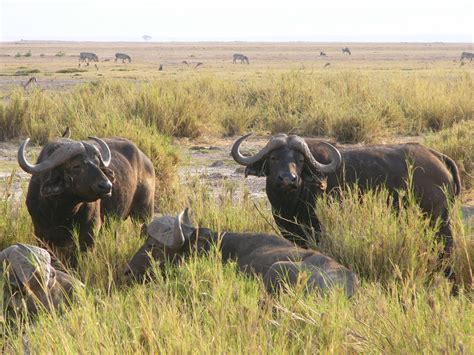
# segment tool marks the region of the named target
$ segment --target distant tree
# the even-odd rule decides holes
[[[142,38],[143,40],[148,41],[152,39],[152,37],[148,35],[143,35]]]

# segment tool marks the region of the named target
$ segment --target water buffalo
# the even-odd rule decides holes
[[[266,192],[271,205],[274,218],[285,237],[303,246],[307,245],[308,226],[313,227],[318,235],[320,226],[314,210],[316,197],[326,191],[338,190],[343,184],[357,183],[361,190],[385,185],[396,197],[397,190],[406,189],[409,171],[407,161],[413,163],[413,189],[423,211],[435,221],[441,217],[442,223],[439,233],[445,242],[445,251],[449,253],[452,247],[452,240],[448,212],[448,199],[442,188],[447,186],[450,196],[458,196],[461,189],[459,172],[454,161],[445,155],[416,143],[385,145],[361,146],[334,146],[324,141],[313,139],[304,139],[295,135],[278,135],[271,139],[263,149],[253,156],[243,156],[239,150],[241,143],[252,134],[247,134],[236,141],[232,148],[232,156],[237,163],[246,166],[245,175],[266,176]]]
[[[344,288],[346,295],[351,296],[354,292],[358,282],[356,274],[325,255],[315,251],[301,248],[278,236],[267,234],[243,233],[236,233],[226,232],[220,235],[206,228],[198,228],[192,225],[187,209],[176,216],[164,216],[153,220],[143,231],[148,237],[145,243],[132,258],[125,270],[125,277],[129,280],[136,279],[141,280],[151,264],[151,258],[160,262],[160,267],[164,266],[166,261],[178,262],[194,251],[201,253],[208,252],[213,245],[219,247],[224,261],[235,260],[240,270],[247,274],[261,276],[268,291],[273,292],[280,289],[284,283],[293,286],[300,280],[305,278],[307,290],[317,289],[324,292],[333,287],[338,286]]]
[[[74,287],[83,286],[80,282],[71,276],[61,271],[55,269],[51,264],[51,258],[48,252],[41,248],[35,246],[18,243],[7,248],[0,252],[0,267],[6,263],[6,270],[4,270],[6,277],[6,281],[3,288],[3,306],[7,319],[14,318],[15,314],[20,314],[24,304],[26,306],[26,310],[29,315],[34,315],[41,309],[48,310],[59,309],[60,307],[69,305],[73,297]]]
[[[72,228],[79,228],[79,243],[82,250],[93,244],[93,230],[100,227],[106,215],[111,215],[124,219],[128,217],[145,220],[152,216],[154,205],[155,175],[153,166],[149,158],[130,141],[122,138],[100,139],[92,136],[90,141],[76,141],[65,138],[60,138],[45,145],[41,151],[35,165],[28,162],[25,156],[25,149],[30,139],[25,140],[21,145],[18,152],[18,163],[23,170],[32,175],[29,185],[26,201],[27,207],[32,219],[36,236],[51,246],[64,246],[72,244]]]

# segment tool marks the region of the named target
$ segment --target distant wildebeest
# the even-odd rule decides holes
[[[124,219],[128,217],[145,221],[152,215],[154,206],[155,177],[153,164],[146,155],[131,142],[123,138],[115,138],[103,139],[93,137],[88,141],[78,141],[62,138],[50,142],[43,147],[35,164],[28,163],[25,153],[29,138],[22,143],[18,151],[18,163],[25,172],[32,174],[26,198],[26,204],[32,219],[36,236],[51,246],[62,246],[71,245],[73,228],[78,228],[80,249],[84,250],[93,243],[94,229],[100,228],[105,216],[111,215]]]
[[[125,276],[128,281],[132,279],[141,280],[149,267],[152,259],[159,262],[161,268],[169,261],[176,263],[194,251],[199,254],[209,252],[212,246],[218,247],[221,251],[223,262],[235,261],[242,272],[252,275],[261,276],[268,291],[273,292],[279,289],[285,284],[292,286],[296,285],[303,277],[303,273],[307,277],[305,286],[309,290],[316,289],[324,292],[336,286],[344,288],[346,295],[351,297],[358,283],[357,275],[327,256],[313,250],[302,249],[282,238],[275,235],[256,233],[239,233],[225,232],[220,235],[206,228],[196,227],[191,222],[187,209],[176,217],[166,216],[156,218],[142,230],[147,237],[144,244],[137,252],[125,268]]]
[[[361,191],[384,186],[396,197],[397,190],[406,189],[410,174],[408,163],[412,164],[412,186],[421,208],[434,222],[440,217],[442,223],[438,234],[445,243],[445,252],[450,253],[453,243],[448,211],[448,205],[451,198],[460,194],[461,186],[458,168],[452,159],[441,153],[417,143],[363,146],[336,146],[317,139],[305,139],[295,135],[278,135],[270,139],[266,146],[253,156],[243,156],[239,150],[241,145],[251,134],[247,134],[236,141],[232,148],[232,156],[237,163],[246,166],[245,176],[252,175],[266,178],[266,192],[271,205],[274,218],[285,237],[302,246],[306,246],[308,237],[313,227],[317,238],[321,228],[314,209],[316,197],[326,192],[337,191],[344,184],[357,184]],[[447,187],[448,197],[443,189]]]
[[[37,83],[37,78],[33,76],[33,77],[30,78],[23,86],[24,89],[26,90],[32,85]]]
[[[244,63],[249,64],[249,60],[248,57],[242,54],[237,54],[237,53],[233,55],[233,64],[236,64],[239,59],[240,61],[241,65],[242,64]]]
[[[324,51],[320,51],[320,56],[326,56],[326,53]]]
[[[348,47],[344,47],[343,49],[342,47],[342,52],[343,54],[347,53],[347,54],[351,55],[351,52],[349,48]]]
[[[116,53],[115,56],[115,60],[113,61],[117,62],[117,60],[122,60],[122,63],[125,63],[126,59],[130,64],[131,62],[131,57],[129,55],[122,53]]]
[[[17,315],[21,314],[24,306],[28,315],[33,316],[41,309],[49,311],[58,309],[62,306],[68,306],[73,298],[74,287],[83,286],[79,281],[67,274],[54,268],[51,264],[51,258],[48,252],[44,249],[35,246],[18,243],[7,248],[0,252],[0,269],[2,265],[6,265],[4,272],[6,277],[3,288],[3,308],[7,319],[13,319]]]
[[[93,53],[87,52],[81,52],[79,57],[79,61],[86,62],[91,62],[89,61],[98,62],[99,60],[99,59],[97,55]]]
[[[325,68],[330,66],[330,63],[329,62],[325,64],[324,67]]]
[[[468,58],[471,62],[474,57],[474,53],[468,52],[462,52],[462,54],[460,60],[461,61],[463,61],[465,59],[467,60]]]
[[[202,62],[198,62],[195,66],[195,68],[199,68],[198,67],[203,65],[203,63]]]

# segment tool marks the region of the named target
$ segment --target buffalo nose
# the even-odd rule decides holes
[[[109,181],[101,181],[97,186],[100,193],[107,194],[111,192],[112,188],[112,183]]]
[[[292,186],[296,185],[297,180],[297,176],[293,173],[288,173],[290,174],[285,174],[279,175],[279,180],[286,186]]]

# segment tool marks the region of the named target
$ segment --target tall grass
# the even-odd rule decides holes
[[[431,239],[432,230],[410,205],[397,213],[386,207],[387,196],[382,192],[372,194],[357,203],[355,194],[350,193],[339,201],[319,201],[318,212],[324,222],[327,239],[323,244],[324,251],[360,273],[362,281],[360,289],[352,299],[347,300],[342,292],[336,291],[326,296],[308,295],[297,289],[272,297],[266,295],[261,281],[239,273],[235,264],[222,265],[219,253],[215,250],[208,256],[193,256],[180,267],[170,267],[164,276],[155,268],[155,280],[148,284],[137,284],[131,287],[121,286],[119,275],[125,263],[142,243],[137,226],[130,222],[120,223],[112,221],[98,234],[96,246],[81,257],[76,275],[85,282],[86,288],[79,291],[74,306],[63,314],[41,314],[36,323],[22,326],[25,337],[9,328],[4,328],[5,336],[0,339],[4,351],[23,352],[26,338],[31,352],[159,352],[346,352],[471,352],[474,348],[472,337],[472,295],[461,286],[459,296],[451,296],[449,281],[427,269],[437,252]],[[271,231],[272,227],[257,215],[254,204],[246,192],[236,192],[236,186],[226,184],[212,192],[196,180],[175,199],[163,208],[174,213],[185,205],[192,205],[194,218],[200,225],[219,230]],[[16,240],[29,241],[30,222],[23,220],[25,206],[4,202],[16,213],[0,215],[1,239],[12,234]],[[462,236],[469,243],[459,248],[472,259],[474,252],[473,233],[460,224],[456,241]],[[267,219],[271,213],[262,203],[256,204]],[[465,263],[456,252],[454,262]]]
[[[454,159],[461,173],[463,186],[468,190],[474,187],[474,120],[471,120],[460,122],[449,128],[444,129],[438,132],[429,134],[425,138],[425,143]]]
[[[195,137],[204,133],[225,134],[240,134],[249,130],[301,133],[307,135],[331,135],[341,142],[367,142],[376,141],[390,134],[412,135],[451,127],[454,123],[472,118],[473,112],[471,92],[473,88],[471,76],[462,73],[436,72],[430,75],[394,72],[387,75],[349,71],[345,72],[293,72],[282,74],[268,74],[262,78],[252,78],[239,80],[222,78],[210,75],[184,81],[168,79],[143,83],[134,83],[118,81],[105,81],[84,85],[69,93],[35,92],[27,96],[20,92],[14,93],[9,102],[1,105],[0,127],[3,140],[28,134],[41,141],[56,134],[59,127],[95,123],[93,130],[106,130],[108,124],[121,123],[135,124],[139,123],[158,132],[179,137]]]

